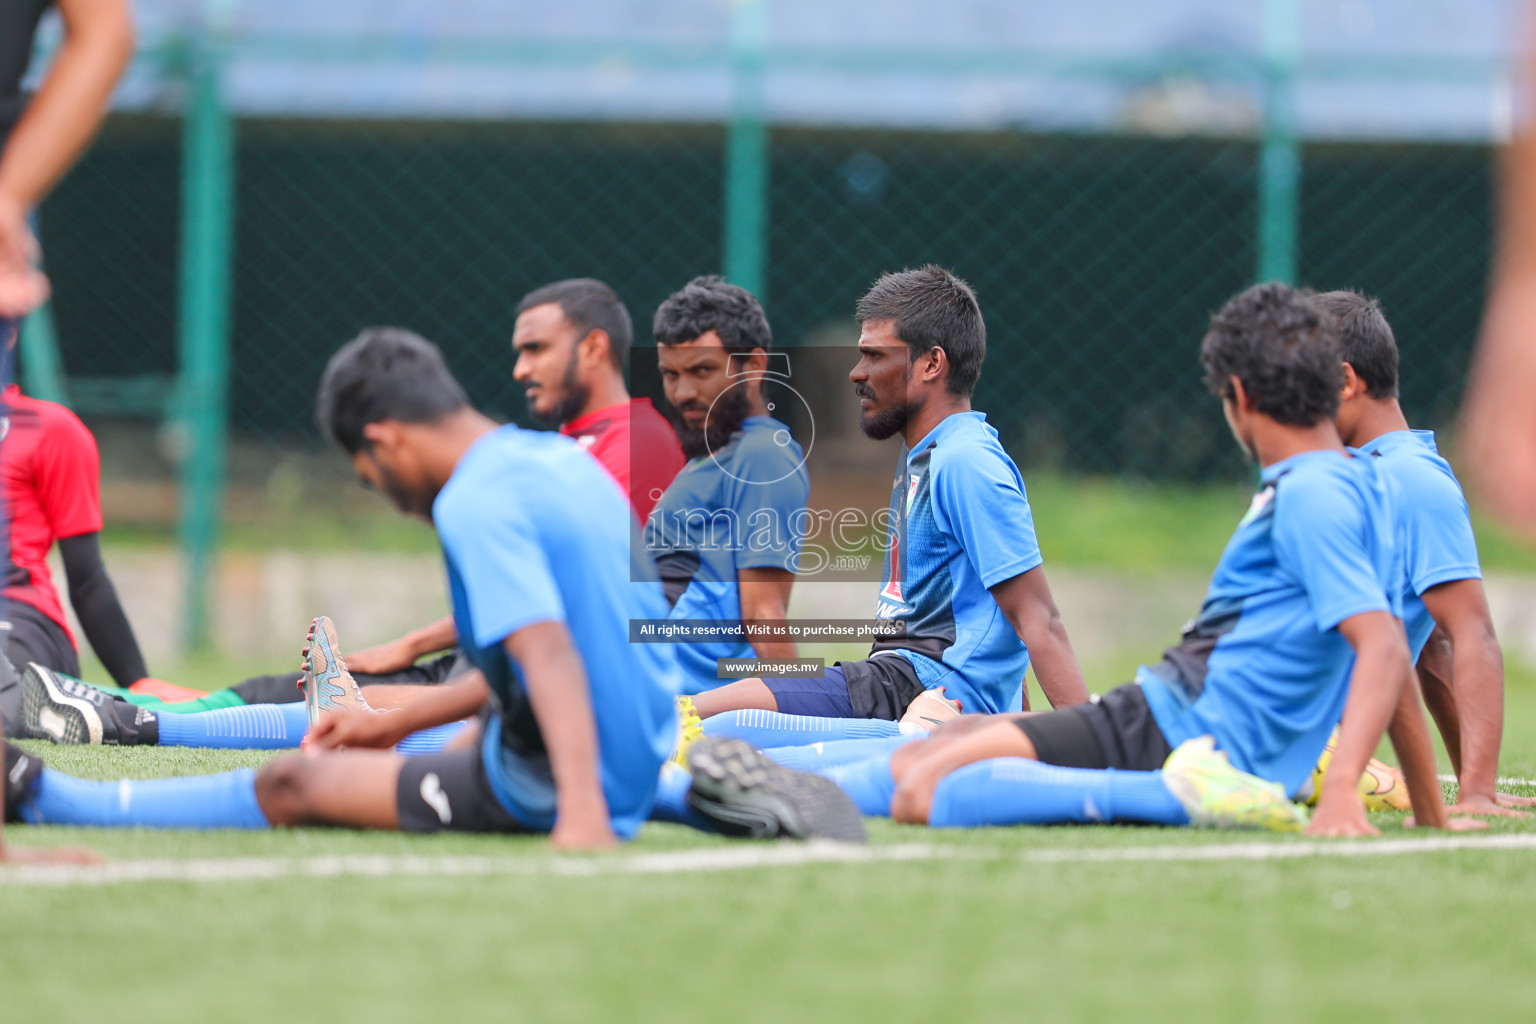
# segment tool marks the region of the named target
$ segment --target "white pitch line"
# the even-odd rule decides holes
[[[736,847],[605,857],[485,857],[481,856],[407,857],[375,856],[267,857],[127,860],[96,865],[18,865],[0,868],[0,886],[53,886],[113,884],[145,881],[210,882],[287,878],[388,877],[454,877],[500,875],[576,877],[634,874],[675,874],[711,872],[822,863],[923,861],[966,856],[966,851],[913,843],[876,847],[831,843],[782,844],[765,845],[745,844]]]
[[[22,865],[0,868],[0,887],[55,887],[153,882],[208,883],[296,878],[383,877],[468,877],[501,875],[578,877],[715,872],[836,863],[848,864],[976,860],[1009,861],[1024,864],[1251,861],[1406,855],[1465,850],[1536,850],[1536,833],[1491,836],[1449,836],[1383,840],[1255,842],[1108,848],[1035,849],[1020,852],[941,844],[902,844],[870,847],[826,843],[758,845],[607,857],[393,857],[387,856],[259,857],[179,860],[169,859],[128,860],[97,865]]]
[[[1513,777],[1498,777],[1495,784],[1502,787],[1513,786],[1536,787],[1536,779]],[[1453,783],[1457,781],[1455,774],[1441,774],[1438,779],[1444,783]]]
[[[1111,862],[1240,861],[1281,860],[1314,858],[1387,856],[1475,849],[1511,850],[1536,849],[1536,834],[1524,833],[1475,837],[1462,835],[1438,836],[1410,839],[1319,840],[1297,838],[1288,842],[1259,842],[1151,847],[1067,849],[1029,851],[1020,860],[1049,863],[1080,862],[1107,863]]]

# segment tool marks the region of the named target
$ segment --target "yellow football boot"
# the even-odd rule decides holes
[[[1412,809],[1408,788],[1399,770],[1371,757],[1359,781],[1359,791],[1368,811],[1407,811]],[[1306,796],[1306,803],[1311,806],[1316,805],[1330,763],[1338,742],[1338,733],[1335,729],[1323,751],[1309,780],[1309,791]]]
[[[1267,781],[1233,767],[1224,751],[1216,750],[1213,737],[1208,735],[1192,739],[1182,744],[1169,755],[1162,769],[1164,782],[1184,807],[1192,825],[1220,828],[1252,828],[1279,831],[1301,831],[1309,821],[1307,812],[1290,800],[1280,784]]]
[[[678,717],[678,736],[674,752],[668,763],[672,764],[684,770],[688,769],[687,755],[693,744],[703,736],[701,719],[690,696],[681,695],[675,698]]]

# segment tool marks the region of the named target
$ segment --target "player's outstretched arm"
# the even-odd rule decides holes
[[[413,665],[422,657],[447,650],[458,643],[458,635],[452,616],[447,616],[428,625],[412,631],[402,637],[355,652],[345,654],[345,661],[352,672],[378,675],[401,671]]]
[[[98,532],[59,538],[58,545],[65,572],[71,605],[94,652],[119,686],[126,688],[149,674],[138,642],[101,558]]]
[[[1043,566],[1038,566],[991,587],[991,594],[1028,649],[1031,663],[1042,689],[1054,709],[1087,702],[1088,693],[1079,665],[1050,590]]]
[[[1428,726],[1413,675],[1409,674],[1400,690],[1388,731],[1399,765],[1409,789],[1415,820],[1429,827],[1446,828],[1449,819],[1443,800]]]
[[[1450,655],[1449,665],[1426,684],[1449,683],[1451,700],[1445,702],[1443,693],[1435,717],[1453,761],[1459,781],[1458,811],[1494,811],[1498,805],[1496,781],[1504,714],[1504,668],[1502,650],[1494,630],[1481,580],[1467,578],[1428,588],[1421,597],[1437,625],[1436,635],[1443,635]],[[1432,691],[1425,689],[1426,703]],[[1421,658],[1422,677],[1425,658]]]
[[[795,574],[785,569],[760,568],[745,568],[738,570],[738,588],[743,620],[782,622],[787,618],[787,605]],[[793,641],[753,638],[749,641],[756,655],[761,658],[793,658],[797,656],[796,646]]]
[[[1428,725],[1412,674],[1405,679],[1388,733],[1408,787],[1414,814],[1406,824],[1460,830],[1486,828],[1486,823],[1466,818],[1451,818],[1442,797]]]
[[[37,204],[70,166],[96,132],[109,97],[132,54],[135,37],[128,0],[56,0],[65,26],[65,38],[46,77],[10,136],[0,162],[0,193],[25,208]]]
[[[64,41],[42,85],[11,134],[0,158],[0,316],[21,316],[46,299],[47,283],[32,267],[35,244],[25,219],[27,211],[38,203],[73,162],[96,131],[111,92],[133,52],[133,30],[128,0],[57,0],[65,25]]]
[[[484,677],[479,671],[471,671],[451,682],[431,687],[419,687],[420,695],[398,710],[381,713],[365,709],[348,709],[325,713],[311,728],[304,741],[305,752],[312,754],[343,748],[389,749],[414,732],[463,719],[475,714],[485,705],[490,693]]]
[[[556,788],[556,817],[550,840],[553,846],[569,849],[593,849],[616,845],[601,780],[596,726],[585,668],[564,622],[547,621],[524,626],[503,641],[508,654],[518,666],[547,751]]]
[[[1421,651],[1416,667],[1416,673],[1422,698],[1431,717],[1442,738],[1456,774],[1461,777],[1461,755],[1460,720],[1453,689],[1453,656],[1449,638],[1437,624]]]
[[[1339,740],[1307,833],[1328,836],[1375,835],[1380,831],[1369,823],[1357,787],[1359,779],[1391,721],[1412,668],[1406,640],[1399,620],[1387,611],[1370,611],[1345,618],[1337,627],[1355,652],[1356,657],[1339,732]]]

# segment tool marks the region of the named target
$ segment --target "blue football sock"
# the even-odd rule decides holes
[[[419,731],[408,736],[395,747],[397,753],[407,756],[416,756],[439,752],[451,741],[467,728],[468,722],[457,721]]]
[[[801,746],[769,748],[763,752],[778,764],[788,768],[819,773],[831,768],[890,754],[908,743],[925,738],[925,733],[916,735],[820,742]]]
[[[159,745],[247,749],[278,749],[299,747],[308,729],[308,717],[305,702],[284,704],[259,704],[187,714],[156,712],[159,729]]]
[[[46,768],[29,798],[18,809],[24,821],[34,824],[55,824],[111,827],[206,828],[266,828],[270,825],[257,803],[254,784],[255,774],[250,768],[213,775],[144,780],[98,781],[80,779]]]
[[[809,744],[817,742],[866,738],[881,738],[902,735],[898,722],[878,719],[832,718],[792,715],[756,709],[723,713],[703,720],[702,728],[705,735],[721,735],[738,737],[761,749]]]
[[[1188,825],[1187,813],[1162,780],[1161,772],[1074,769],[1053,766],[1022,758],[1000,758],[967,765],[941,780],[933,793],[928,825],[937,827],[1125,821],[1171,825]]]
[[[890,765],[890,755],[887,753],[860,761],[824,769],[819,773],[837,783],[853,801],[864,816],[888,817],[896,786]]]
[[[712,823],[697,812],[687,803],[687,795],[692,781],[691,774],[673,764],[669,763],[662,766],[656,797],[649,820],[688,825],[701,831],[712,832],[718,831]]]

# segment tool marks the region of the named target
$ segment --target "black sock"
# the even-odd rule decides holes
[[[159,722],[156,714],[145,708],[119,701],[114,701],[101,709],[104,717],[110,716],[117,731],[117,745],[123,746],[140,745],[159,745]]]
[[[0,741],[3,745],[5,808],[5,822],[20,822],[19,810],[22,803],[30,794],[44,768],[42,759],[26,752],[7,741]]]

